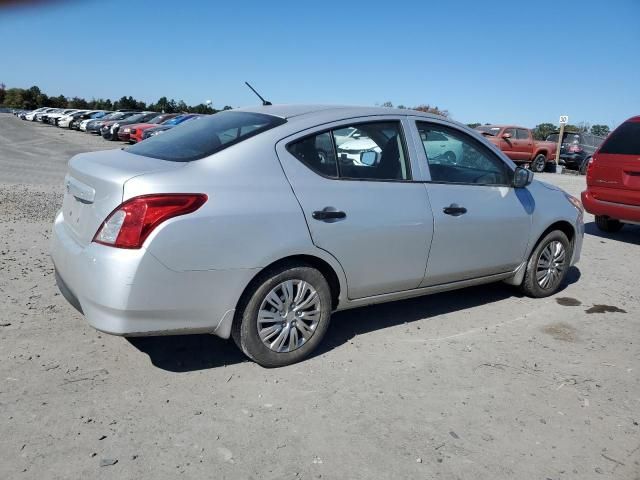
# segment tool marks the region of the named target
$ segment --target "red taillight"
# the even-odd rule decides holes
[[[596,157],[594,156],[590,158],[588,164],[587,162],[586,175],[589,176],[590,174],[590,172],[594,163],[595,163]]]
[[[194,212],[206,202],[208,198],[206,194],[152,194],[132,198],[126,201],[114,210],[103,223],[94,236],[94,242],[119,248],[136,249],[140,248],[145,240],[154,229],[163,222],[171,218]]]

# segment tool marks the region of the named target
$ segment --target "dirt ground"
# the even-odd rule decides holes
[[[110,336],[94,331],[57,291],[48,250],[51,222],[60,203],[66,161],[76,152],[121,147],[85,133],[69,132],[0,114],[0,479],[163,479],[186,478],[245,479],[564,479],[640,479],[640,288],[638,284],[640,227],[626,227],[618,234],[600,234],[588,214],[582,260],[571,272],[565,289],[552,298],[537,300],[522,297],[509,286],[497,284],[337,313],[320,351],[311,359],[290,367],[268,370],[246,360],[232,343],[208,335],[130,339]],[[584,188],[584,176],[545,174],[538,176],[576,195]]]

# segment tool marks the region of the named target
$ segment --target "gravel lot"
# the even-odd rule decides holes
[[[337,313],[321,350],[310,361],[270,371],[245,360],[232,343],[207,335],[130,339],[104,335],[90,328],[57,292],[48,251],[50,225],[60,202],[66,160],[75,153],[121,146],[86,134],[23,121],[0,113],[0,435],[0,478],[108,478],[169,479],[178,478],[255,479],[375,479],[392,478],[539,479],[640,478],[640,289],[637,282],[640,227],[626,227],[618,234],[600,235],[589,215],[582,260],[571,272],[567,287],[555,297],[539,300],[521,297],[506,285],[498,284]],[[541,176],[576,195],[584,188],[584,177],[548,174]]]

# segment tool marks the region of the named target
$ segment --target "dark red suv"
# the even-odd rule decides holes
[[[585,210],[595,215],[596,224],[602,231],[613,232],[620,230],[625,223],[640,224],[640,115],[626,121],[613,131],[593,156],[587,167],[587,188],[582,194],[582,200]]]

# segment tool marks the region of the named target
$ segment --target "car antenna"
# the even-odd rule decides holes
[[[245,84],[259,97],[262,102],[263,107],[264,106],[269,106],[273,104],[271,102],[264,99],[249,83],[245,81]]]

